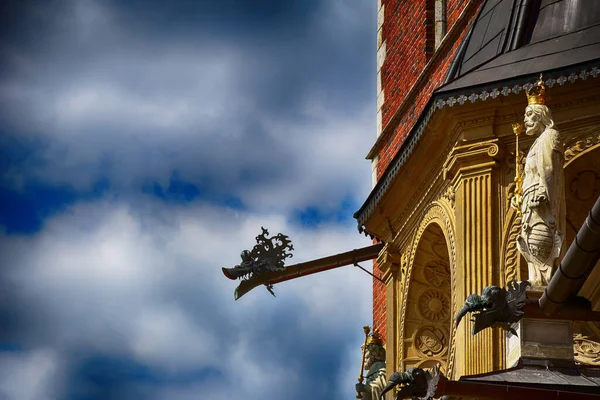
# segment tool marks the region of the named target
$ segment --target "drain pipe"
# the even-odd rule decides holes
[[[561,262],[558,269],[554,274],[539,301],[541,310],[547,315],[553,315],[559,312],[561,308],[571,297],[576,296],[600,258],[600,197],[599,197],[576,236]]]

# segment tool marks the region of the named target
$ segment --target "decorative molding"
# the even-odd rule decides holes
[[[448,202],[448,209],[451,214],[453,213],[453,204],[451,204],[444,198],[439,196],[439,192],[441,185],[441,176],[439,172],[442,168],[445,161],[441,156],[437,163],[429,172],[425,179],[423,179],[423,184],[407,204],[405,211],[398,216],[395,221],[400,226],[397,231],[397,235],[393,237],[393,241],[399,246],[409,246],[411,236],[405,233],[417,229],[417,224],[420,220],[414,216],[422,214],[425,205],[434,201],[437,195],[439,205],[443,206]],[[444,150],[442,154],[448,154],[454,146],[454,143],[449,143]],[[449,135],[453,138],[458,136],[459,131],[456,127]]]
[[[490,140],[482,141],[454,147],[446,159],[443,166],[442,175],[444,180],[452,178],[460,172],[469,170],[473,167],[480,169],[483,167],[496,165],[496,161],[501,155],[501,150],[499,144],[499,139],[495,138]]]
[[[497,239],[494,233],[494,222],[497,218],[493,204],[493,196],[495,192],[493,165],[483,157],[476,157],[471,164],[459,171],[454,178],[460,185],[460,191],[457,197],[461,208],[457,212],[461,219],[460,225],[456,224],[461,235],[460,248],[461,255],[462,289],[461,296],[473,293],[481,293],[486,286],[493,285],[495,280],[490,269],[494,261],[494,243]],[[459,333],[464,339],[465,353],[463,354],[464,368],[460,373],[466,375],[491,371],[493,367],[498,348],[502,344],[493,340],[493,335],[491,331],[482,332],[477,339],[469,335],[464,325],[459,328]]]
[[[382,274],[381,278],[387,285],[392,277],[399,271],[400,271],[401,255],[395,246],[391,243],[387,243],[377,259],[377,265]]]
[[[436,109],[440,109],[448,106],[452,107],[457,104],[462,105],[467,102],[474,103],[477,101],[484,101],[512,95],[517,95],[526,90],[530,89],[533,85],[529,79],[527,80],[515,80],[509,84],[508,82],[501,86],[496,83],[491,84],[476,91],[467,91],[462,94],[442,97],[438,98],[435,102]],[[595,66],[588,70],[588,68],[581,70],[560,72],[555,74],[547,73],[547,78],[544,82],[547,87],[551,88],[556,85],[563,86],[568,82],[572,84],[579,80],[586,80],[591,77],[596,79],[600,74],[600,68]]]
[[[445,192],[442,194],[442,198],[446,199],[449,203],[452,208],[454,208],[455,204],[455,197],[456,191],[453,185],[449,185]]]
[[[400,305],[399,332],[398,338],[400,343],[398,354],[400,361],[404,360],[404,344],[408,294],[410,290],[410,281],[413,271],[416,252],[422,237],[427,228],[434,223],[438,225],[441,229],[448,247],[449,268],[451,280],[451,289],[450,287],[451,298],[448,304],[451,316],[456,310],[456,251],[453,214],[453,211],[446,208],[441,202],[432,202],[422,213],[422,217],[414,235],[410,235],[413,239],[407,256],[408,260],[406,272],[403,276],[402,283],[400,287],[403,300]],[[448,375],[451,376],[454,367],[456,326],[452,323],[452,330],[450,333],[448,363],[444,363],[448,370]]]
[[[513,280],[517,280],[519,260],[520,253],[518,251],[516,243],[516,238],[520,230],[520,218],[514,209],[510,208],[504,221],[502,239],[502,248],[501,253],[503,256],[501,260],[502,264],[501,266],[504,273],[504,284]]]
[[[449,266],[445,261],[439,260],[434,260],[427,264],[424,268],[424,272],[425,278],[430,285],[437,288],[450,288],[450,270]]]
[[[600,366],[600,343],[590,339],[589,337],[585,336],[579,333],[574,336],[573,340],[574,350],[574,355],[575,361],[584,364],[589,365]]]
[[[413,341],[414,348],[422,357],[438,357],[444,355],[448,349],[448,333],[440,327],[433,325],[425,325],[420,327],[415,334]]]
[[[417,122],[404,142],[397,154],[388,166],[386,171],[361,208],[355,215],[359,228],[363,230],[366,222],[391,186],[393,181],[400,170],[414,151],[423,134],[425,128],[429,123],[435,112],[444,108],[464,104],[468,101],[471,103],[515,95],[522,95],[522,91],[537,81],[539,74],[531,77],[522,77],[504,82],[501,86],[497,83],[482,87],[475,91],[468,91],[461,94],[447,95],[433,95],[427,108],[423,111],[421,119]],[[550,88],[556,85],[563,86],[567,84],[572,84],[579,80],[585,80],[600,77],[600,69],[597,65],[582,69],[578,67],[571,70],[564,70],[560,72],[546,72],[545,85]],[[565,157],[567,165],[571,157],[565,152]]]
[[[576,141],[572,142],[565,146],[564,156],[565,158],[565,168],[580,155],[581,155],[599,146],[600,146],[600,134],[595,130],[584,137],[580,138]]]

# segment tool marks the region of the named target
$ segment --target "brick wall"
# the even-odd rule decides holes
[[[385,343],[386,333],[386,288],[384,284],[377,279],[373,279],[373,330],[378,329],[381,334]],[[382,277],[382,273],[377,266],[376,260],[374,261],[373,272],[374,275],[380,278]]]
[[[460,44],[483,1],[479,0],[445,0],[447,36],[438,49],[433,48],[435,39],[434,33],[436,0],[379,0],[378,35],[378,105],[378,135],[383,142],[377,153],[376,162],[376,180],[380,179],[425,108],[434,90],[442,84],[449,67]],[[384,339],[386,330],[386,298],[385,285],[375,278],[373,284],[373,327],[380,330]],[[374,263],[373,271],[374,275],[381,277],[381,272]],[[456,25],[463,10],[465,17],[462,25]]]
[[[381,37],[385,45],[385,57],[380,70],[381,80],[380,84],[385,97],[381,105],[381,125],[385,143],[378,152],[377,179],[381,177],[425,107],[435,89],[441,85],[446,75],[460,42],[468,30],[468,23],[458,32],[452,32],[455,39],[437,49],[435,55],[430,51],[434,36],[433,31],[435,0],[383,0],[384,14]],[[446,0],[446,18],[447,32],[451,32],[460,15],[470,2],[475,6],[472,10],[476,10],[483,1]],[[471,22],[477,13],[471,11],[471,17],[466,21]],[[423,74],[428,63],[427,71]]]

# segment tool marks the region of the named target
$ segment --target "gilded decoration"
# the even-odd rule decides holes
[[[425,357],[437,357],[442,355],[447,351],[448,339],[448,333],[441,328],[433,325],[427,325],[420,328],[415,335],[414,342],[413,341],[415,348],[419,354]]]
[[[443,166],[443,178],[444,180],[453,178],[457,171],[470,164],[479,162],[480,167],[487,165],[495,165],[496,163],[495,159],[500,158],[502,154],[497,138],[454,147],[448,156]]]
[[[449,316],[450,308],[450,300],[442,291],[434,289],[428,289],[419,297],[418,304],[418,309],[421,315],[426,319],[432,322],[441,322]]]
[[[503,234],[502,255],[503,253],[502,265],[504,273],[504,282],[509,282],[518,278],[520,255],[517,248],[516,238],[520,230],[520,218],[515,210],[511,208],[507,214],[504,224]]]
[[[456,194],[455,188],[451,185],[449,185],[445,192],[442,194],[442,198],[446,199],[453,208],[454,208],[455,204],[455,192]]]
[[[574,159],[581,154],[585,153],[591,150],[596,147],[600,146],[600,133],[592,132],[585,137],[578,140],[574,143],[567,144],[564,154],[566,166]]]
[[[424,233],[433,225],[439,227],[445,241],[434,240],[430,249],[435,261],[430,260],[421,267],[429,288],[425,290],[415,300],[414,311],[431,322],[424,326],[430,326],[432,322],[448,319],[448,324],[451,312],[456,309],[455,305],[456,279],[454,271],[456,255],[454,232],[454,212],[444,198],[444,202],[435,202],[427,206],[422,215],[421,221],[413,236],[413,241],[409,252],[405,252],[408,256],[406,272],[403,276],[402,299],[407,299],[411,289],[411,279],[417,251]],[[443,360],[444,370],[447,366],[450,374],[452,374],[454,359],[454,350],[453,345],[455,338],[456,328],[452,327],[451,332],[445,334],[444,338],[441,342],[446,349],[442,351],[441,355],[446,354],[447,360]],[[400,311],[399,322],[399,343],[403,343],[406,339],[406,327],[407,301],[402,301],[398,306]],[[432,354],[437,351],[433,341],[437,336],[436,331],[427,334],[427,343],[433,346]],[[399,358],[403,367],[407,356],[405,348],[401,345],[398,352]],[[424,346],[425,337],[418,339],[420,347]],[[442,277],[443,272],[448,274],[447,278]],[[426,354],[421,350],[417,350],[418,354]],[[443,292],[450,294],[451,298],[447,295]]]
[[[577,329],[573,339],[575,361],[582,364],[600,366],[600,323],[598,322],[588,321]]]
[[[449,265],[445,261],[439,260],[433,260],[425,266],[424,270],[424,274],[427,281],[433,286],[439,288],[450,288],[450,272]]]
[[[590,338],[579,333],[573,338],[574,350],[574,355],[575,361],[584,364],[600,366],[600,343],[592,340]]]

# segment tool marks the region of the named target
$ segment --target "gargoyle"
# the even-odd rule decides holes
[[[396,372],[391,375],[387,384],[381,393],[380,399],[383,400],[387,392],[399,385],[403,385],[397,393],[395,397],[397,400],[409,398],[414,399],[429,400],[433,399],[441,376],[439,364],[430,371],[427,371],[420,368],[410,368],[405,372]]]
[[[256,237],[257,243],[251,251],[245,250],[240,254],[242,261],[240,264],[232,268],[222,268],[223,273],[230,279],[252,280],[267,272],[283,271],[285,268],[284,262],[286,258],[292,257],[293,246],[287,235],[279,234],[270,238],[266,238],[269,234],[268,230],[261,226],[262,233]],[[264,284],[268,290],[274,297],[273,286],[269,284]]]
[[[519,321],[524,313],[522,310],[526,301],[526,288],[531,284],[528,281],[518,282],[514,280],[508,283],[508,290],[495,286],[489,286],[484,289],[481,296],[474,294],[469,295],[463,307],[456,316],[456,325],[458,326],[462,318],[469,312],[473,312],[474,320],[472,331],[473,336],[482,330],[492,326],[499,326],[517,336],[517,332],[510,325]]]

